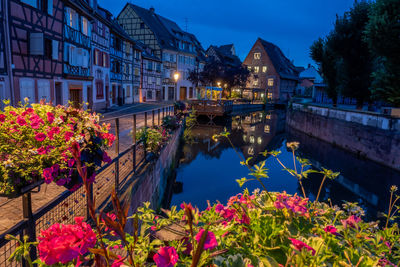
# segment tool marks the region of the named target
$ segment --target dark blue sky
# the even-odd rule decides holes
[[[157,13],[176,22],[185,31],[185,19],[187,19],[187,27],[189,32],[195,34],[206,50],[210,44],[218,45],[234,43],[238,55],[243,60],[258,37],[274,43],[279,46],[287,57],[294,60],[295,65],[305,66],[309,63],[313,63],[309,56],[309,47],[318,37],[326,35],[332,28],[337,13],[341,15],[352,6],[354,0],[232,0],[135,0],[131,3],[147,8],[153,6]],[[99,4],[108,9],[117,16],[127,1],[120,0],[98,0]]]

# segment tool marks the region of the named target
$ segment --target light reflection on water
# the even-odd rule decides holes
[[[235,180],[244,177],[250,178],[248,174],[248,169],[240,164],[241,158],[252,158],[249,163],[254,164],[266,159],[269,178],[263,180],[269,191],[285,191],[292,194],[296,193],[302,195],[298,182],[292,175],[282,169],[281,165],[272,157],[265,158],[259,153],[267,150],[281,150],[279,158],[288,168],[293,168],[293,162],[292,153],[286,147],[286,141],[300,141],[300,147],[295,155],[310,159],[313,164],[313,168],[325,167],[342,173],[336,181],[327,181],[321,193],[320,200],[332,199],[333,204],[340,204],[344,201],[358,202],[367,212],[368,219],[375,219],[379,216],[378,212],[386,209],[388,201],[388,192],[390,185],[395,184],[400,185],[400,173],[384,167],[373,162],[357,158],[357,156],[319,140],[298,132],[285,126],[285,111],[252,112],[251,113],[234,117],[224,125],[198,125],[192,131],[195,138],[195,144],[182,144],[180,162],[170,182],[174,184],[174,194],[165,194],[164,206],[179,205],[183,202],[190,202],[202,209],[207,208],[207,199],[212,203],[218,201],[225,203],[229,197],[243,191]],[[303,182],[307,196],[312,200],[316,196],[321,180],[320,175],[313,175]],[[226,139],[220,138],[217,142],[212,140],[212,136],[223,131],[225,126],[230,133],[230,138],[235,147],[234,150]],[[262,186],[256,181],[249,181],[244,186],[251,191]]]

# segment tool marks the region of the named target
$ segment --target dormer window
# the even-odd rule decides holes
[[[260,59],[261,57],[261,53],[257,52],[258,53],[254,53],[254,59]]]

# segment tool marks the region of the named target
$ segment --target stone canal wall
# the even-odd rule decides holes
[[[135,175],[135,180],[127,193],[128,194],[126,199],[130,199],[130,205],[129,214],[132,215],[143,203],[147,201],[151,202],[151,208],[155,208],[159,207],[161,201],[167,184],[167,178],[175,166],[176,159],[181,135],[183,131],[183,127],[180,127],[173,135],[171,139],[168,143],[162,150],[158,158],[150,162]]]
[[[287,124],[288,126],[312,136],[320,139],[357,154],[358,156],[366,158],[395,169],[400,170],[400,120],[395,118],[378,114],[336,109],[300,104],[293,104],[292,108],[287,111]]]

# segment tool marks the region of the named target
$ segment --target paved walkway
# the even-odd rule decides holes
[[[4,232],[23,219],[22,204],[22,197],[11,199],[0,197],[0,234]],[[124,115],[131,114],[140,113],[145,111],[149,111],[154,109],[158,109],[171,104],[169,103],[137,103],[109,109],[104,115],[103,121],[107,120],[112,124],[111,132],[115,133],[115,126],[113,119]],[[32,208],[34,212],[54,199],[60,194],[65,191],[64,187],[60,187],[52,183],[48,185],[42,185],[39,192],[32,194]],[[132,138],[130,134],[132,127],[132,117],[128,117],[120,119],[120,151],[122,152],[132,144]],[[138,127],[144,126],[144,115],[138,115],[137,118]],[[115,157],[115,148],[111,148],[109,153],[111,157]],[[148,125],[151,125],[152,121],[151,112],[148,117]],[[156,124],[158,123],[158,119],[156,116]]]

